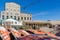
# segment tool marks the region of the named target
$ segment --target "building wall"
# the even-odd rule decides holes
[[[31,21],[32,19],[32,18],[31,14],[26,14],[22,13],[21,15],[20,13],[20,19],[24,21]],[[23,20],[22,18],[23,16]]]
[[[37,28],[44,27],[49,27],[50,24],[49,23],[44,21],[45,22],[41,21],[24,21],[23,25],[26,26],[32,27],[33,29],[33,27]]]
[[[50,21],[51,24],[54,25],[59,25],[60,23],[60,21],[58,20],[54,21]]]
[[[16,12],[20,12],[20,5],[19,5],[15,3],[11,2],[10,3],[6,3],[5,6],[5,11]]]
[[[5,6],[5,11],[2,11],[1,14],[1,19],[5,20],[6,19],[12,18],[19,21],[31,21],[32,16],[30,15],[32,14],[22,13],[20,11],[20,5],[16,4],[17,3],[9,2],[11,3],[6,3]]]

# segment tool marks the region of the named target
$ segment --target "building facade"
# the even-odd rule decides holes
[[[23,13],[20,12],[20,5],[13,2],[8,2],[10,3],[5,3],[5,10],[1,12],[1,19],[4,20],[11,18],[19,21],[31,21],[32,14],[31,16],[31,14]]]

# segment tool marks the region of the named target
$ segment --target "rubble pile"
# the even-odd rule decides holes
[[[0,27],[0,40],[60,40],[60,37],[55,35],[48,32],[42,31],[44,30],[39,30],[29,29],[25,30],[21,29],[17,30],[13,28],[8,28]]]

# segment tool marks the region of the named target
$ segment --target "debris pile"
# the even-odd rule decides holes
[[[60,40],[60,37],[57,36],[48,32],[42,31],[44,30],[39,30],[29,29],[25,30],[21,29],[17,30],[13,28],[9,28],[7,29],[3,27],[0,27],[0,40],[46,40],[44,39],[48,40],[52,40],[52,39],[56,40]]]

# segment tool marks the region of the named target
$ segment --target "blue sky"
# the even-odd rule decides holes
[[[32,19],[35,20],[60,20],[60,0],[0,0],[0,11],[3,11],[4,10],[4,6],[6,2],[14,2],[20,5],[21,7],[21,12],[26,12],[32,14]],[[26,9],[24,11],[23,7],[26,6]]]

